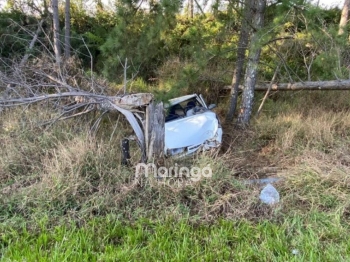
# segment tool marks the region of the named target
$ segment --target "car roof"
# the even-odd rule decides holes
[[[175,98],[169,100],[168,103],[165,104],[165,108],[167,108],[174,105],[181,103],[192,98],[198,97],[197,96],[197,94],[190,94],[192,95],[188,95]]]

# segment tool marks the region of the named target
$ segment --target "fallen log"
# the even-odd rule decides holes
[[[72,92],[66,92],[51,94],[46,94],[37,96],[20,98],[15,98],[13,99],[0,97],[0,107],[12,107],[16,106],[29,104],[38,102],[50,99],[57,99],[64,98],[73,97],[76,103],[93,103],[98,104],[101,109],[109,110],[113,110],[114,105],[127,110],[132,110],[140,107],[149,105],[153,99],[153,95],[149,93],[145,93],[133,94],[121,96],[112,96],[100,95],[86,92],[82,91],[74,91]]]
[[[277,83],[273,84],[270,90],[275,91],[287,91],[308,90],[312,91],[319,90],[350,90],[350,79],[348,80],[342,80],[320,81],[310,81],[290,83]],[[267,91],[269,88],[269,84],[260,83],[255,86],[255,91]],[[229,86],[225,86],[224,89],[230,89],[233,87]],[[242,89],[245,87],[241,84],[238,88]]]
[[[304,82],[288,83],[281,83],[273,84],[271,88],[271,90],[289,91],[298,90],[350,90],[350,80],[334,80],[330,81],[308,81]],[[257,85],[255,88],[256,91],[264,91],[268,90],[269,84],[264,84],[266,85]]]

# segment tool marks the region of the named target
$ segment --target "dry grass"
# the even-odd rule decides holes
[[[350,171],[350,138],[350,107],[348,97],[348,92],[328,93],[302,93],[294,95],[291,100],[286,101],[286,97],[290,98],[289,94],[281,95],[276,101],[270,100],[266,106],[264,114],[258,119],[253,119],[252,129],[242,131],[226,126],[226,130],[224,149],[225,154],[221,156],[226,166],[230,167],[235,176],[241,179],[263,178],[271,176],[283,178],[276,185],[281,195],[281,202],[278,209],[281,214],[289,214],[293,213],[308,214],[313,211],[330,213],[344,219],[349,215]]]
[[[2,210],[1,220],[9,219],[15,215],[25,217],[46,215],[55,219],[59,216],[63,219],[72,219],[82,222],[92,216],[101,215],[109,213],[117,213],[122,217],[133,220],[141,216],[160,218],[161,217],[173,216],[180,219],[184,216],[190,216],[195,220],[212,221],[219,217],[254,217],[253,207],[258,205],[258,190],[244,187],[234,178],[233,173],[224,163],[223,156],[203,154],[190,159],[180,160],[170,160],[166,163],[169,167],[175,164],[190,167],[195,166],[202,168],[209,165],[213,171],[213,177],[195,182],[188,179],[163,181],[155,179],[144,180],[145,184],[135,180],[135,169],[120,166],[120,141],[126,129],[121,128],[111,140],[110,135],[115,126],[107,123],[95,136],[87,135],[91,123],[87,121],[58,123],[49,129],[41,128],[38,123],[37,113],[33,107],[32,114],[28,114],[22,127],[20,117],[14,116],[18,111],[9,111],[4,114],[2,125],[1,139],[3,143],[3,149],[0,154],[0,165],[2,185],[0,192],[2,205],[6,207]],[[133,159],[134,164],[138,157],[137,151]],[[41,113],[45,116],[44,111],[40,109]]]
[[[350,179],[349,150],[347,144],[347,148],[340,148],[335,152],[326,153],[315,150],[305,150],[302,155],[298,156],[295,160],[295,165],[282,175],[286,180],[281,189],[285,192],[284,205],[288,206],[292,205],[294,207],[292,212],[297,212],[304,213],[312,210],[316,210],[320,212],[337,212],[340,217],[344,216],[350,203],[349,199],[350,189]]]
[[[51,220],[72,219],[82,224],[91,217],[113,213],[122,218],[133,221],[141,217],[158,218],[170,216],[179,219],[187,217],[194,221],[214,221],[219,218],[259,220],[268,219],[279,220],[285,215],[294,212],[301,214],[309,209],[328,212],[338,212],[339,217],[346,217],[350,213],[349,196],[350,181],[348,175],[350,171],[349,144],[350,113],[344,105],[344,110],[328,110],[325,103],[322,107],[308,108],[298,107],[292,111],[284,111],[286,105],[281,106],[281,111],[270,115],[266,113],[253,121],[252,129],[244,131],[225,128],[225,143],[220,154],[202,154],[186,160],[168,160],[167,165],[194,166],[202,168],[209,164],[213,171],[213,177],[196,182],[185,180],[173,180],[169,183],[155,178],[141,181],[135,179],[135,169],[120,166],[120,141],[127,131],[122,120],[107,118],[102,121],[102,126],[94,136],[88,135],[92,122],[90,118],[59,123],[47,129],[37,124],[50,114],[46,109],[33,107],[31,110],[2,112],[0,138],[2,146],[0,153],[1,201],[3,208],[1,212],[1,222],[16,217],[48,216]],[[278,176],[284,179],[275,185],[281,193],[281,202],[275,208],[261,204],[258,197],[262,185],[243,185],[242,179],[254,179],[268,176]],[[136,163],[139,156],[133,144],[133,162]],[[114,129],[118,131],[111,136]],[[267,109],[273,105],[268,104]]]
[[[290,113],[284,113],[274,118],[270,118],[265,116],[256,121],[256,131],[259,135],[260,139],[273,140],[275,148],[285,152],[299,147],[304,148],[310,148],[319,147],[320,149],[333,147],[338,143],[341,138],[349,135],[350,119],[350,113],[346,112],[330,112],[319,110],[310,110],[310,112],[306,115],[296,112]]]

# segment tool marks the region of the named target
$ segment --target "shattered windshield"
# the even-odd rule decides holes
[[[167,110],[165,121],[166,122],[185,117],[190,116],[194,114],[194,108],[198,107],[202,107],[202,105],[198,102],[196,98],[192,98],[192,99],[187,100],[177,104],[170,106]]]

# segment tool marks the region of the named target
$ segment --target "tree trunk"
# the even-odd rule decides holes
[[[189,4],[190,14],[190,18],[193,19],[194,17],[194,0],[189,0]]]
[[[165,143],[165,119],[163,103],[154,104],[156,102],[151,102],[153,103],[149,104],[146,110],[146,123],[144,128],[145,130],[145,141],[146,145],[147,157],[148,161],[157,161],[157,165],[163,163]]]
[[[349,12],[350,6],[350,0],[344,0],[344,5],[342,10],[341,17],[339,25],[339,29],[338,34],[341,35],[344,33],[344,27],[346,26],[348,19]]]
[[[236,66],[233,76],[232,83],[231,100],[229,109],[226,120],[232,121],[236,109],[240,82],[242,77],[245,60],[245,56],[249,40],[249,22],[248,22],[251,12],[251,0],[246,0],[244,10],[244,15],[241,19],[242,22],[237,51],[237,55]]]
[[[54,50],[56,61],[56,62],[59,66],[61,59],[61,49],[60,45],[59,28],[59,19],[58,4],[58,0],[52,0],[53,19],[53,24],[54,42]]]
[[[68,59],[70,56],[70,0],[66,0],[65,5],[65,50],[64,55],[65,53],[65,59]]]
[[[253,22],[252,24],[254,29],[252,33],[250,46],[247,67],[245,75],[245,85],[242,96],[242,101],[239,115],[238,120],[238,124],[244,126],[249,124],[250,119],[252,111],[253,104],[254,98],[254,91],[257,78],[258,70],[258,65],[261,51],[261,47],[259,42],[260,38],[259,32],[263,25],[264,19],[264,13],[266,4],[266,0],[254,0],[252,7],[252,12]]]

